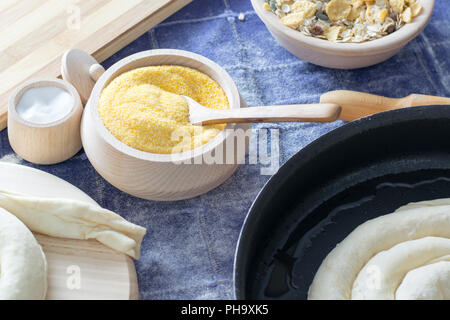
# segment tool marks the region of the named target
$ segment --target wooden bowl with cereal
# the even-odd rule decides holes
[[[247,124],[238,124],[194,126],[189,123],[189,109],[186,102],[180,95],[188,96],[211,108],[226,109],[246,107],[233,80],[224,69],[212,61],[202,56],[182,50],[162,49],[141,52],[130,56],[118,62],[105,71],[92,57],[79,50],[72,50],[66,53],[63,59],[62,76],[73,84],[87,99],[81,125],[81,136],[84,149],[89,160],[100,175],[117,188],[131,195],[149,200],[170,201],[191,198],[213,189],[228,179],[244,158],[248,147],[251,126]]]
[[[431,17],[434,6],[435,0],[264,0],[251,0],[256,13],[266,26],[274,38],[286,49],[296,56],[311,63],[326,67],[341,69],[352,69],[370,66],[386,60],[398,53],[404,46],[418,35],[425,28]]]

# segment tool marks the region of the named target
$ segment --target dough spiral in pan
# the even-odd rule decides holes
[[[439,199],[438,200],[413,203],[399,208],[396,212],[370,220],[360,225],[329,253],[322,263],[316,274],[309,290],[308,299],[450,299],[450,199]]]
[[[41,247],[29,229],[17,218],[6,210],[0,208],[0,300],[19,300],[44,299],[46,294],[47,286],[47,266],[46,259]]]

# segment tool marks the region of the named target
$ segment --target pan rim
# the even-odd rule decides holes
[[[244,252],[250,241],[258,222],[261,218],[263,210],[260,210],[269,199],[269,195],[277,192],[286,180],[290,178],[289,171],[300,168],[310,161],[322,151],[329,146],[343,141],[357,134],[370,130],[400,123],[423,119],[430,120],[438,120],[444,117],[450,118],[450,106],[440,105],[434,106],[425,106],[404,108],[400,109],[387,111],[348,122],[341,126],[326,133],[313,141],[300,150],[287,160],[272,177],[271,176],[258,193],[248,211],[241,228],[235,250],[233,266],[233,289],[234,299],[239,300],[246,300],[246,279],[245,268],[249,260],[249,255]]]

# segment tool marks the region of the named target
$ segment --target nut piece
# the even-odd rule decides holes
[[[312,24],[308,26],[308,31],[312,34],[317,36],[318,35],[322,35],[324,32],[322,28],[323,27],[321,27],[317,25]]]
[[[393,33],[396,29],[395,24],[391,24],[386,30],[387,34],[389,34]]]
[[[349,15],[352,9],[352,7],[350,3],[346,0],[333,0],[328,3],[328,4],[326,8],[326,12],[329,18],[333,21],[338,21],[344,19],[346,19]]]

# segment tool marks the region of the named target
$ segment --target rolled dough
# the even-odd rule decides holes
[[[320,266],[309,289],[308,299],[351,299],[353,286],[360,272],[366,265],[372,257],[397,245],[403,244],[405,251],[411,245],[413,240],[430,237],[441,238],[446,242],[450,237],[450,199],[439,199],[437,200],[414,203],[401,207],[396,212],[370,220],[360,225],[329,253]],[[429,243],[436,241],[427,241],[430,247],[419,252],[417,259],[422,261],[409,266],[413,269],[419,268],[423,264],[429,264],[426,258],[420,258],[421,254],[427,252],[428,260],[433,260],[434,255],[429,253],[436,249],[440,253],[436,255],[450,256],[450,251],[444,248],[437,249]],[[399,282],[397,275],[387,274],[379,274],[380,279],[396,279],[395,291]],[[355,297],[363,298],[368,291],[360,288],[361,282],[356,285],[359,292],[355,292]],[[378,272],[377,268],[369,267],[368,274],[360,276],[368,278],[373,277]],[[404,265],[400,263],[403,275],[408,272],[408,259],[403,259]],[[391,285],[389,298],[393,298]],[[399,261],[384,261],[394,264]],[[380,257],[384,257],[387,253],[383,253]],[[375,258],[381,260],[384,258]],[[387,298],[384,294],[383,298]]]
[[[424,266],[410,271],[405,277],[396,292],[396,300],[450,300],[450,261],[441,261],[439,262]]]
[[[46,259],[41,247],[29,229],[17,218],[12,214],[0,207],[0,300],[32,300],[45,299],[47,287],[47,266]]]

